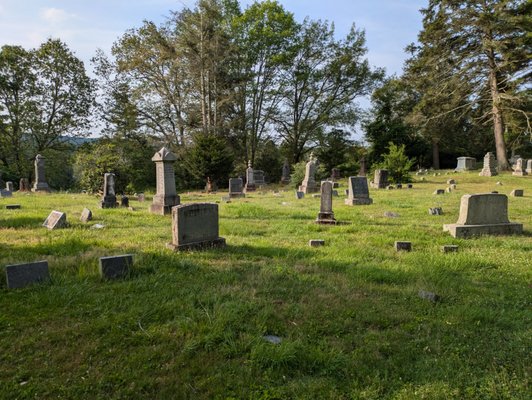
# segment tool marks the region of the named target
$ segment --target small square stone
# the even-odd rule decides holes
[[[524,190],[522,189],[514,189],[510,194],[510,196],[517,197],[523,197],[524,194]]]
[[[312,239],[310,240],[309,241],[309,246],[312,247],[316,247],[323,246],[325,245],[325,241],[321,239]]]
[[[19,204],[9,204],[11,205],[6,205],[5,208],[8,209],[12,210],[17,209],[21,209],[21,205]]]
[[[412,244],[411,242],[401,241],[395,241],[394,246],[396,251],[408,251],[408,252],[412,250]]]
[[[456,252],[458,251],[458,245],[443,245],[442,247],[441,245],[441,250],[443,253]]]

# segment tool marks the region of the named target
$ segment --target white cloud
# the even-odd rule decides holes
[[[52,24],[57,24],[68,20],[76,16],[74,14],[70,14],[63,9],[53,8],[45,8],[47,9],[42,9],[40,15],[43,20]]]

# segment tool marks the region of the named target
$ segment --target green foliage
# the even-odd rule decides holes
[[[333,168],[337,168],[344,174],[354,173],[358,163],[353,158],[351,154],[355,143],[349,139],[349,132],[339,129],[334,129],[326,134],[320,136],[319,142],[315,152],[318,160],[325,170],[329,172],[329,177]]]
[[[255,163],[253,167],[254,169],[263,170],[269,181],[269,183],[276,183],[280,181],[282,170],[283,161],[281,155],[280,150],[272,140],[268,140],[267,142],[260,147],[260,151],[258,155]]]
[[[383,156],[383,161],[380,163],[374,164],[374,169],[385,169],[389,171],[389,175],[390,181],[397,183],[402,183],[411,182],[410,171],[415,162],[415,159],[409,159],[405,152],[405,144],[399,146],[391,142],[388,144],[388,153]]]

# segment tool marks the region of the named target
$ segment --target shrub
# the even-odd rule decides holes
[[[388,148],[388,153],[383,156],[383,162],[373,165],[374,169],[384,169],[388,170],[390,182],[398,183],[410,182],[411,178],[409,172],[415,162],[415,159],[409,159],[405,153],[405,145],[398,146],[391,142],[390,141]]]

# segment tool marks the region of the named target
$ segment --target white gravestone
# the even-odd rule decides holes
[[[180,204],[180,196],[177,195],[175,181],[174,163],[177,159],[176,155],[169,151],[166,147],[162,147],[152,158],[152,160],[156,166],[156,193],[153,198],[153,202],[150,206],[150,212],[163,215],[171,213],[172,206],[173,207]]]

